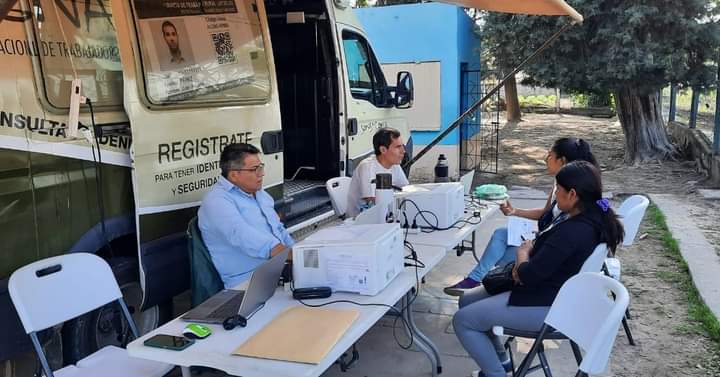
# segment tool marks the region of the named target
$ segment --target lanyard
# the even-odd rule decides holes
[[[561,213],[561,214],[554,218],[551,224],[543,230],[537,234],[536,239],[535,237],[536,240],[542,235],[550,230],[555,226],[565,221],[571,217],[569,215],[565,213]]]

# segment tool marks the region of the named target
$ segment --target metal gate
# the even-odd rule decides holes
[[[460,154],[459,158],[461,171],[466,172],[474,169],[475,171],[496,174],[498,170],[498,155],[499,133],[498,134],[500,112],[499,108],[500,90],[492,97],[488,101],[477,109],[474,114],[468,117],[460,127]],[[461,69],[461,106],[460,113],[462,113],[477,101],[485,95],[486,91],[493,87],[497,82],[496,76],[491,73],[481,74],[481,70],[468,70],[464,63]]]

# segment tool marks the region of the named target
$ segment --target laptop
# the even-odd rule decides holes
[[[219,324],[229,317],[238,314],[248,318],[263,306],[266,301],[271,298],[276,290],[289,250],[286,249],[258,267],[252,274],[247,290],[224,290],[216,294],[181,317],[182,320],[201,323]]]
[[[475,171],[474,169],[465,174],[460,178],[460,182],[462,183],[464,191],[464,195],[470,195],[470,194],[472,187]]]

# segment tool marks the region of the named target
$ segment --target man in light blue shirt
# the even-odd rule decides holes
[[[273,256],[292,246],[294,242],[275,212],[273,199],[262,187],[264,172],[264,166],[259,157],[260,151],[253,145],[241,143],[226,145],[220,156],[221,176],[205,197],[198,212],[199,226],[204,241],[210,253],[213,262],[226,288],[232,288],[248,279],[256,268]]]

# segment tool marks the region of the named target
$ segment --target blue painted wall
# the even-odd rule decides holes
[[[476,69],[480,67],[480,40],[473,32],[473,21],[460,7],[438,3],[413,4],[381,7],[359,8],[355,11],[369,37],[372,47],[381,63],[401,63],[421,61],[441,61],[441,130],[445,129],[460,113],[461,63],[467,63],[470,68]],[[412,131],[414,144],[427,145],[440,131]],[[443,139],[441,145],[457,145],[459,141],[459,133],[457,129]]]

